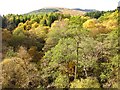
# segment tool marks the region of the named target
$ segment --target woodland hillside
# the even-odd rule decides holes
[[[0,78],[0,82],[3,88],[39,88],[40,90],[43,88],[51,89],[62,88],[66,89],[75,88],[118,88],[119,84],[119,74],[120,69],[119,64],[120,50],[119,43],[119,27],[118,20],[119,22],[118,14],[118,10],[110,11],[99,11],[87,12],[80,14],[74,14],[67,13],[72,11],[66,11],[66,13],[56,12],[57,10],[48,9],[47,13],[39,13],[35,11],[31,15],[31,13],[20,15],[10,14],[2,16],[2,60],[0,64],[2,67],[2,74]],[[46,12],[44,10],[41,12]],[[83,12],[82,10],[78,12]]]

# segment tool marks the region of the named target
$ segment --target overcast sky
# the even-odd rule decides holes
[[[0,13],[1,15],[6,14],[11,14],[9,13],[17,14],[21,14],[28,13],[28,12],[42,8],[49,7],[57,7],[70,8],[74,8],[89,9],[103,10],[107,11],[105,10],[113,10],[117,8],[119,0],[0,0]]]

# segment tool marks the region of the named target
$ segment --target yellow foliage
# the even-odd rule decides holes
[[[33,36],[34,36],[45,39],[46,37],[47,32],[48,34],[49,28],[50,27],[44,26],[40,26],[36,28],[34,28],[28,31],[29,34]]]
[[[86,19],[87,20],[91,18],[87,16],[86,16],[81,16],[81,19]]]
[[[40,25],[36,22],[32,24],[32,28],[36,28]]]
[[[19,34],[24,32],[24,28],[22,26],[15,28],[15,30],[13,31],[13,35],[19,35]]]
[[[0,64],[1,66],[2,64],[2,74],[0,78],[1,79],[0,84],[2,81],[2,87],[5,88],[28,88],[29,86],[29,82],[30,82],[34,83],[32,84],[34,88],[34,84],[35,86],[37,82],[38,85],[39,78],[36,76],[38,76],[38,72],[35,66],[35,65],[23,60],[23,59],[15,57],[15,58],[8,59],[4,59]]]
[[[107,33],[111,31],[112,30],[114,30],[118,28],[118,19],[117,21],[118,16],[118,12],[116,9],[116,11],[112,13],[108,13],[110,12],[104,14],[104,16],[101,16],[98,20],[96,19],[91,19],[87,20],[84,24],[83,22],[83,28],[85,28],[91,31],[91,33],[93,36],[98,34],[101,33]]]
[[[26,49],[27,48],[25,48],[21,46],[18,51],[18,55],[16,55],[20,58],[21,58],[25,60],[31,60],[31,58],[29,54]]]
[[[55,27],[58,22],[59,24],[59,21],[57,20],[55,21],[53,21],[55,22],[51,24],[51,27]]]
[[[107,33],[108,31],[106,27],[106,26],[101,23],[97,23],[99,24],[96,24],[96,28],[98,31],[98,33]]]
[[[36,53],[37,47],[33,46],[28,50],[28,53],[31,55],[29,56],[34,56]]]
[[[2,39],[6,41],[10,40],[12,36],[10,31],[9,31],[6,29],[5,28],[2,32]]]
[[[55,23],[52,23],[51,28],[51,30],[55,28],[55,27],[59,28],[57,27],[62,28],[63,28],[67,25],[69,20],[68,19],[64,19],[60,21],[57,20],[53,22]]]
[[[66,69],[67,67],[67,72],[70,74],[74,74],[75,70],[75,62],[71,61],[70,62],[69,61],[67,65]]]
[[[113,12],[110,16],[109,14],[109,19],[117,19],[118,17],[118,13],[119,13],[117,9],[115,12]]]
[[[110,20],[105,24],[108,29],[113,30],[117,28],[118,28],[118,21],[114,19],[115,20]]]
[[[98,23],[97,19],[91,19],[87,20],[84,24],[83,22],[83,27],[86,28],[94,28],[96,26],[94,25]]]
[[[80,80],[76,79],[72,82],[70,84],[70,88],[100,88],[100,85],[97,79],[93,77],[87,77],[86,79],[82,79]]]
[[[23,24],[22,22],[18,24],[18,27],[21,27],[25,25]]]
[[[0,64],[5,64],[9,63],[11,59],[4,59],[2,63]]]
[[[110,20],[102,22],[99,22],[95,19],[89,19],[91,20],[87,20],[83,25],[83,27],[89,30],[90,31],[91,31],[92,36],[94,36],[100,33],[107,33],[116,28],[117,28],[117,24],[118,25],[116,20]]]
[[[71,83],[70,84],[70,88],[82,88],[80,80],[77,79],[75,80]]]

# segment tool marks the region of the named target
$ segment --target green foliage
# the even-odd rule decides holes
[[[13,46],[15,48],[20,45],[22,44],[22,43],[25,39],[26,38],[24,30],[22,27],[20,27],[16,28],[13,32],[13,34],[11,40],[9,41],[9,45]]]
[[[104,11],[97,11],[93,12],[89,12],[84,15],[87,16],[88,16],[92,18],[96,18],[97,19],[105,13]]]
[[[93,77],[88,77],[85,79],[77,80],[77,79],[72,82],[71,83],[70,88],[100,88],[100,85],[97,79]]]
[[[38,10],[28,13],[30,14],[34,14],[35,13],[39,14],[42,13],[46,13],[57,12],[59,10],[57,9],[52,8],[48,9],[50,8],[46,9],[45,8]]]
[[[59,88],[66,88],[68,86],[69,82],[69,80],[67,76],[65,75],[57,75],[59,76],[55,79],[55,83],[54,81],[56,87]]]
[[[52,47],[53,47],[58,43],[59,39],[65,36],[65,34],[62,34],[65,32],[66,28],[65,26],[67,25],[67,21],[63,20],[61,21],[57,22],[59,21],[55,21],[52,25],[50,30],[48,34],[47,33],[46,45],[44,47],[45,52],[46,51],[50,49]]]
[[[118,37],[119,32],[117,19],[118,15],[118,11],[116,9],[115,11],[101,12],[92,12],[88,13],[84,16],[76,16],[66,15],[58,13],[50,13],[32,14],[16,15],[10,14],[2,17],[3,22],[2,31],[3,39],[2,37],[3,45],[2,49],[3,53],[3,60],[0,65],[3,65],[3,72],[0,78],[3,83],[3,88],[43,88],[74,88],[118,88],[117,82],[119,83],[118,73],[120,70],[120,68],[118,64],[120,55],[119,54],[120,51]]]
[[[42,19],[40,22],[41,25],[43,26],[47,26],[47,22],[46,19]]]
[[[16,52],[14,52],[12,48],[9,48],[6,53],[6,56],[4,57],[8,58],[15,57],[16,56]]]

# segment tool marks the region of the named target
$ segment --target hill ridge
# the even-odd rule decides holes
[[[89,12],[98,11],[94,9],[87,9],[73,8],[74,9],[60,7],[45,7],[37,10],[34,10],[30,12],[26,13],[29,14],[35,14],[44,13],[48,13],[55,12],[64,14],[77,15],[83,15],[87,12]]]

